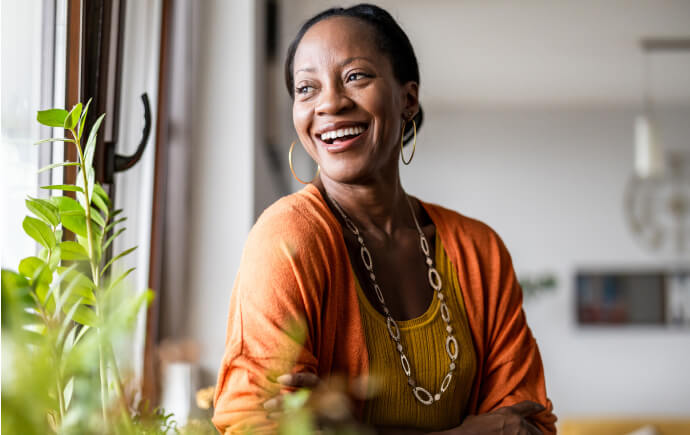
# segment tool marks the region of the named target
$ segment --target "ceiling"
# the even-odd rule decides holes
[[[382,0],[374,2],[389,10],[399,21],[410,37],[419,59],[422,79],[421,96],[424,104],[441,105],[498,106],[529,105],[540,106],[641,105],[644,86],[644,63],[648,62],[650,74],[649,89],[654,103],[658,105],[690,105],[690,51],[644,55],[639,46],[639,40],[644,37],[690,37],[690,0],[524,0],[520,1],[492,0]],[[311,14],[333,5],[333,1],[315,0],[287,0],[293,17],[298,10],[300,23]]]

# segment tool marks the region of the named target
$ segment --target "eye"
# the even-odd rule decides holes
[[[297,94],[307,94],[313,90],[313,87],[308,85],[304,85],[306,86],[302,86],[296,87],[296,90]]]
[[[350,73],[347,77],[346,82],[355,81],[363,78],[368,77],[368,75],[364,73],[360,72],[356,72],[354,73]]]

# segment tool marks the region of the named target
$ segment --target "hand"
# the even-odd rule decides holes
[[[289,374],[284,374],[276,378],[276,382],[281,385],[281,390],[278,395],[264,402],[263,406],[265,410],[269,412],[268,417],[271,419],[278,419],[282,414],[282,407],[284,395],[299,389],[314,389],[319,385],[320,381],[318,376],[309,372],[299,372],[301,373]]]
[[[449,433],[460,435],[484,434],[491,435],[542,435],[542,432],[533,424],[528,421],[527,417],[545,410],[544,406],[532,401],[524,401],[514,405],[501,408],[489,413],[467,417],[459,427]]]

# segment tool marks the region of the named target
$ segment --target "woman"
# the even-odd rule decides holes
[[[281,385],[311,387],[320,379],[343,374],[349,381],[376,378],[378,386],[375,397],[357,403],[357,417],[384,432],[510,433],[531,434],[555,432],[551,403],[546,396],[542,365],[537,346],[526,324],[521,305],[521,294],[508,253],[498,236],[485,224],[407,195],[401,186],[398,164],[404,142],[413,141],[413,151],[402,159],[406,163],[413,158],[417,130],[423,122],[418,97],[420,79],[416,58],[407,36],[387,12],[371,4],[327,10],[306,22],[289,49],[286,64],[286,83],[293,102],[293,120],[300,142],[319,167],[316,178],[301,191],[277,201],[263,213],[249,235],[232,295],[225,353],[216,389],[214,422],[220,431],[249,427],[273,429],[266,412],[275,411]]]

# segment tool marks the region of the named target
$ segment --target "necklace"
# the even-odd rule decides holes
[[[453,334],[453,329],[450,323],[451,318],[449,309],[445,301],[445,297],[442,291],[442,280],[431,259],[428,241],[424,235],[416,217],[408,196],[406,198],[420,238],[420,247],[425,257],[428,268],[428,280],[441,304],[440,308],[441,316],[446,325],[447,334],[445,344],[445,350],[450,360],[449,369],[441,384],[438,392],[433,394],[425,388],[418,385],[413,377],[413,371],[401,340],[401,334],[396,321],[392,317],[387,306],[380,287],[377,283],[372,257],[358,228],[334,199],[328,194],[329,198],[343,219],[347,228],[356,237],[360,247],[360,255],[363,263],[368,273],[377,297],[385,314],[387,328],[391,339],[399,355],[403,371],[408,379],[408,384],[412,389],[412,393],[418,401],[425,405],[430,405],[440,400],[441,396],[449,387],[456,365],[459,349],[457,340]]]

